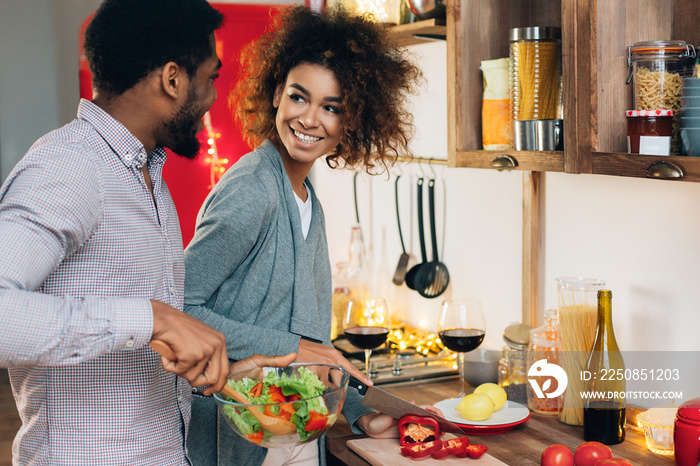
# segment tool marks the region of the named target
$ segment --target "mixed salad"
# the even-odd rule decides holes
[[[228,385],[246,397],[251,404],[267,405],[259,408],[265,415],[286,419],[295,425],[301,441],[305,441],[311,436],[335,421],[336,415],[330,414],[321,396],[326,388],[317,375],[307,368],[300,367],[297,374],[290,376],[286,374],[278,375],[275,371],[268,372],[262,382],[246,378],[239,381],[229,381]],[[222,410],[238,428],[241,434],[254,443],[259,443],[273,435],[263,429],[257,419],[247,410],[238,409],[233,405],[225,405]]]

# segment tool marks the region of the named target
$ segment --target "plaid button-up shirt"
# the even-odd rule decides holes
[[[184,441],[190,417],[190,384],[161,369],[160,357],[148,347],[154,321],[149,299],[156,299],[182,310],[184,287],[184,265],[181,235],[175,206],[161,174],[166,152],[159,148],[147,155],[142,144],[125,127],[93,103],[82,100],[76,120],[38,140],[0,188],[0,367],[8,367],[22,426],[12,446],[15,465],[188,465]],[[141,169],[146,163],[153,183],[153,196],[146,185]]]

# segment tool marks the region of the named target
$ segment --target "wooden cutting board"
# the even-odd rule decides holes
[[[404,466],[412,464],[412,460],[403,456],[400,450],[400,446],[397,439],[385,439],[363,438],[361,439],[347,440],[347,446],[365,460],[374,466]],[[465,465],[465,458],[459,458],[452,456],[437,460],[429,457],[414,461],[421,466],[436,465],[434,466],[442,465],[446,466],[455,465]],[[487,453],[477,460],[467,460],[470,465],[477,466],[501,466],[506,464]]]

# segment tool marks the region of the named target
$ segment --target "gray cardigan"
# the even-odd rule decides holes
[[[232,360],[239,360],[254,354],[272,355],[296,352],[301,338],[330,345],[331,297],[331,275],[323,211],[310,183],[306,179],[307,189],[312,201],[312,218],[308,234],[304,240],[298,207],[279,153],[272,143],[265,141],[252,152],[241,158],[220,180],[206,199],[199,213],[194,237],[185,251],[185,311],[226,335],[228,355]],[[263,462],[265,450],[242,440],[219,421],[219,448],[221,460],[234,454],[241,463],[252,464]],[[361,397],[355,389],[350,389],[342,412],[356,433],[362,433],[354,424],[358,417],[374,412],[361,405]],[[197,398],[193,406],[193,426],[190,430],[189,450],[201,446],[196,437],[216,435],[211,431],[201,432],[205,427],[196,419],[198,407],[205,401]],[[236,440],[231,455],[220,452],[223,445]],[[226,431],[231,436],[222,441]],[[323,441],[320,454],[323,461]]]

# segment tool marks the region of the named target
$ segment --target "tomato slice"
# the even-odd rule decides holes
[[[309,412],[309,419],[305,425],[304,430],[308,432],[319,430],[325,428],[327,424],[328,419],[328,415],[323,415],[313,410]]]
[[[282,392],[281,388],[274,385],[270,385],[268,389],[268,393],[270,400],[274,403],[282,403],[287,401],[287,399]]]
[[[261,429],[260,431],[254,433],[248,434],[245,437],[249,440],[254,443],[259,444],[263,441],[264,433]]]
[[[297,401],[301,400],[301,395],[297,393],[295,393],[286,397],[287,401],[293,402],[291,401]]]
[[[449,456],[453,455],[457,456],[466,457],[466,448],[469,444],[469,441],[467,437],[459,437],[457,438],[453,438],[442,442],[442,448],[437,451],[432,453],[432,457],[436,459],[440,459]]]
[[[416,444],[405,446],[401,448],[401,452],[403,456],[410,457],[415,459],[422,458],[428,456],[437,451],[441,449],[443,441],[438,440],[429,442]]]

